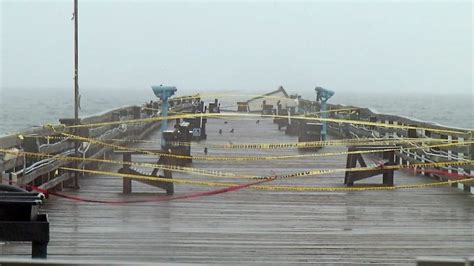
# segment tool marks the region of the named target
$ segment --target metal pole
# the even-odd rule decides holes
[[[74,0],[74,45],[75,59],[74,90],[74,97],[75,101],[74,108],[75,112],[74,115],[76,124],[79,117],[78,108],[79,89],[78,86],[78,0]]]
[[[168,123],[167,119],[168,113],[169,104],[168,101],[168,97],[167,92],[163,92],[162,97],[162,102],[161,115],[162,117],[160,129],[162,137],[161,140],[161,146],[163,150],[166,145],[166,142],[164,138],[163,132],[168,129]]]
[[[324,119],[327,118],[327,107],[326,100],[323,99],[321,102],[321,112],[320,117]],[[327,137],[327,121],[322,121],[322,129],[321,133],[322,141],[326,141]]]
[[[162,101],[162,105],[161,114],[162,118],[161,123],[161,132],[165,131],[168,127],[168,123],[167,119],[169,106],[168,99],[168,98],[165,91],[163,94]]]
[[[79,97],[78,74],[78,19],[78,0],[74,0],[74,51],[75,55],[74,58],[75,62],[74,75],[74,124],[78,124],[79,114]],[[76,189],[79,187],[78,178],[78,172],[74,173],[73,185]],[[75,144],[75,157],[79,157],[78,148],[79,150],[79,144],[76,139]],[[78,164],[75,159],[74,167],[77,168]],[[77,136],[77,129],[75,129],[74,132]]]

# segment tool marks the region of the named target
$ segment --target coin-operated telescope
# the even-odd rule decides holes
[[[161,114],[160,114],[162,118],[161,123],[161,132],[167,130],[168,124],[168,119],[167,121],[169,105],[168,100],[172,95],[174,95],[178,88],[170,86],[165,86],[159,85],[161,86],[152,86],[152,89],[155,95],[162,100],[161,107]],[[164,144],[163,139],[164,139],[162,135],[162,147]]]
[[[322,118],[326,118],[328,117],[327,106],[327,102],[335,93],[335,92],[321,87],[317,87],[315,88],[316,94],[316,101],[320,103],[321,107],[320,111],[320,117]],[[322,121],[321,138],[324,142],[326,140],[327,134],[327,121]]]

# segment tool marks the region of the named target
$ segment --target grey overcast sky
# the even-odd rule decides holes
[[[472,40],[473,24],[471,2],[440,1],[419,3],[378,1],[326,2],[319,1],[298,3],[282,2],[172,2],[150,1],[80,1],[79,10],[80,38],[80,89],[147,87],[153,84],[170,84],[186,90],[240,90],[267,91],[281,85],[294,91],[311,89],[318,85],[345,92],[356,91],[374,92],[387,91],[406,93],[416,92],[455,93],[472,94],[473,56]],[[73,1],[1,1],[1,88],[37,87],[73,87]]]

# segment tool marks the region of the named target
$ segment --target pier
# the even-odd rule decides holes
[[[446,153],[453,162],[472,159],[472,144],[434,147],[428,154],[406,142],[395,146],[398,150],[394,152],[397,168],[394,173],[393,186],[384,183],[381,175],[359,180],[350,187],[344,185],[344,171],[298,177],[268,179],[260,184],[225,193],[214,193],[216,186],[174,183],[174,195],[157,187],[134,181],[132,193],[123,193],[124,185],[120,164],[102,163],[85,160],[78,164],[80,189],[72,187],[72,161],[51,158],[39,167],[27,167],[41,160],[24,155],[1,161],[3,182],[22,186],[29,185],[53,192],[40,210],[48,214],[50,223],[50,241],[48,247],[48,259],[129,261],[136,262],[225,263],[304,263],[413,264],[419,256],[463,256],[474,253],[472,181],[430,186],[423,185],[451,180],[453,175],[472,176],[472,162],[456,166],[442,165],[434,167],[410,168],[409,164],[445,162],[442,155]],[[250,115],[241,119],[238,112],[207,117],[206,139],[191,142],[192,163],[187,166],[209,172],[232,173],[237,177],[276,177],[308,172],[314,169],[347,169],[348,145],[323,145],[313,152],[292,147],[279,149],[231,149],[228,145],[271,143],[298,143],[298,136],[288,134],[275,123],[272,115],[245,113]],[[162,148],[160,122],[152,119],[159,113],[154,102],[145,105],[120,109],[99,116],[82,119],[81,124],[104,124],[77,131],[83,137],[110,143],[107,147],[91,141],[83,157],[120,162],[125,158],[113,145],[124,145],[133,150],[158,151]],[[427,124],[421,124],[394,116],[376,115],[358,107],[357,112],[330,112],[329,119],[353,119],[367,124],[328,122],[329,142],[347,138],[373,140],[374,135],[394,140],[398,137],[414,140],[430,128],[432,138],[444,138],[451,141],[460,140],[471,143],[473,133]],[[70,157],[75,142],[70,138],[64,141],[58,133],[72,131],[59,127],[54,135],[49,128],[33,130],[0,139],[2,150],[19,147],[26,152],[52,154]],[[251,179],[209,176],[172,170],[172,180],[193,180],[206,184],[231,182],[236,186],[256,181]],[[184,111],[191,115],[201,98],[193,97],[171,98],[172,115]],[[2,245],[3,258],[26,258],[32,254],[28,245],[8,242]],[[158,156],[146,152],[132,156],[133,163],[157,164]],[[295,157],[286,159],[205,160],[201,157],[218,158],[272,157],[283,155]],[[375,167],[382,158],[370,153],[361,155],[369,166]],[[137,171],[150,172],[150,167],[133,166]],[[305,117],[318,117],[307,110]],[[104,201],[100,203],[86,202],[91,199]],[[213,195],[195,196],[208,191]],[[141,119],[139,123],[126,123],[135,119]],[[381,123],[400,127],[382,127]],[[403,124],[421,129],[403,128]],[[55,192],[71,198],[57,197]],[[329,105],[332,110],[343,107]],[[136,140],[124,143],[119,140]],[[171,127],[176,122],[170,118]],[[414,188],[402,188],[412,184]]]

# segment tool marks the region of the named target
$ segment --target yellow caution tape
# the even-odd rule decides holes
[[[349,146],[353,145],[357,146],[378,145],[389,145],[402,144],[407,142],[405,141],[422,142],[420,143],[427,142],[425,143],[434,142],[447,142],[448,140],[444,139],[422,138],[416,138],[390,139],[386,138],[382,139],[369,138],[365,139],[349,139],[339,140],[317,141],[304,142],[280,143],[265,143],[243,144],[223,144],[219,147],[230,149],[274,149],[297,148],[324,147],[325,146]],[[463,141],[454,141],[462,145]]]
[[[416,184],[412,184],[391,186],[376,186],[354,187],[329,187],[307,186],[272,185],[257,185],[249,186],[249,188],[260,190],[275,190],[294,191],[317,192],[333,192],[356,191],[392,190],[405,189],[413,189],[449,185],[457,183],[464,183],[474,181],[474,178],[470,177],[464,179],[436,182]],[[225,187],[241,185],[238,183],[215,182],[205,181],[199,181],[186,179],[168,178],[147,176],[131,174],[119,173],[104,171],[90,170],[86,170],[74,168],[62,167],[63,170],[95,174],[130,178],[135,179],[173,183],[182,184]],[[267,177],[272,179],[275,177]]]
[[[156,177],[139,175],[131,174],[119,173],[104,171],[90,170],[73,168],[65,167],[61,167],[63,170],[79,172],[94,174],[107,174],[105,175],[124,177],[137,179],[155,181],[159,181],[171,183],[186,184],[194,185],[217,186],[227,186],[238,185],[238,183],[227,183],[217,182],[201,181],[185,179],[172,178],[172,179],[167,178],[163,177]]]
[[[278,178],[287,179],[285,178],[305,177],[324,174],[328,174],[342,172],[355,172],[366,171],[389,170],[395,170],[411,168],[417,168],[438,167],[455,166],[470,165],[474,163],[474,160],[466,160],[464,161],[457,161],[439,162],[423,163],[419,163],[408,165],[388,165],[377,167],[360,167],[350,168],[328,169],[320,169],[310,170],[302,172],[293,173],[285,175],[279,175]]]
[[[125,164],[144,167],[159,168],[172,171],[196,174],[206,176],[210,176],[228,178],[238,178],[251,179],[262,178],[261,176],[238,174],[224,172],[220,171],[208,170],[199,168],[183,167],[172,165],[166,165],[146,163],[139,163],[108,160],[102,159],[82,158],[63,156],[52,155],[43,153],[38,153],[19,151],[15,151],[4,149],[0,149],[0,152],[4,153],[27,156],[45,158],[51,158],[56,160],[77,161],[87,161],[103,163],[119,164],[121,165]],[[384,169],[391,169],[395,170],[410,167],[415,167],[419,168],[426,167],[437,167],[454,166],[469,165],[473,163],[473,160],[466,160],[464,161],[457,161],[437,162],[412,164],[409,166],[399,165],[379,167],[375,168],[371,167],[343,168],[335,169],[319,169],[300,172],[279,176],[279,178],[290,178],[310,176],[349,171],[366,171]],[[326,156],[344,154],[352,154],[379,153],[385,151],[392,151],[398,149],[386,149],[382,150],[376,150],[360,151],[318,154],[321,156]],[[453,145],[449,143],[429,146],[429,148]],[[416,149],[422,149],[418,147],[406,148],[411,150]]]
[[[327,146],[346,146],[355,145],[359,146],[376,145],[389,145],[402,144],[408,142],[419,143],[442,142],[458,143],[460,145],[465,145],[464,141],[453,140],[434,138],[404,138],[400,139],[390,138],[363,138],[359,139],[339,139],[323,141],[294,142],[284,143],[257,143],[225,144],[203,143],[198,143],[174,141],[166,142],[173,146],[202,146],[214,148],[235,149],[275,149],[298,148],[322,147]],[[121,139],[111,139],[103,140],[103,142],[109,141],[110,142],[139,143],[161,144],[161,141],[134,139],[123,138]],[[61,140],[70,139],[70,137],[60,136],[46,136],[26,135],[25,137],[43,138],[51,140]],[[98,139],[90,138],[96,140]]]
[[[12,154],[46,158],[50,158],[58,160],[75,161],[88,161],[104,163],[120,164],[124,164],[145,167],[158,168],[175,171],[202,175],[229,178],[258,179],[261,179],[261,176],[238,174],[196,168],[175,166],[173,165],[166,165],[146,163],[138,163],[117,161],[101,159],[84,158],[61,156],[38,153],[18,151],[12,151],[4,149],[0,149],[0,152]],[[360,167],[350,168],[328,169],[317,169],[283,175],[279,175],[278,178],[287,178],[304,177],[325,174],[341,172],[369,171],[382,169],[395,170],[407,168],[439,167],[469,165],[473,164],[474,160],[467,160],[463,161],[452,161],[442,162],[420,163],[408,165],[398,165],[378,167]],[[379,149],[373,152],[381,152]],[[358,151],[360,153],[367,151]]]
[[[408,129],[425,130],[433,132],[445,133],[456,134],[466,134],[467,132],[462,131],[458,131],[447,129],[429,128],[425,127],[421,127],[406,125],[384,124],[386,123],[364,121],[358,120],[341,119],[331,118],[316,118],[304,116],[291,116],[291,119],[297,119],[315,121],[322,121],[338,123],[351,124],[360,125],[381,127],[401,129]],[[210,113],[205,115],[209,117],[226,117],[239,116],[260,117],[264,117],[273,118],[277,117],[282,118],[288,118],[288,116],[272,115],[251,114],[247,113]],[[199,114],[199,115],[203,115],[205,114]]]
[[[362,191],[372,191],[389,190],[412,189],[418,189],[431,187],[442,186],[450,185],[460,183],[465,183],[474,181],[474,178],[464,178],[466,179],[444,181],[438,182],[415,184],[400,185],[390,186],[376,186],[354,187],[327,187],[305,186],[285,186],[281,185],[277,186],[273,185],[260,185],[250,186],[249,188],[260,190],[288,191],[309,192],[339,192]]]
[[[205,99],[213,98],[217,98],[236,97],[252,97],[256,98],[273,99],[280,100],[293,101],[297,101],[297,99],[292,99],[287,97],[281,96],[272,95],[252,94],[246,94],[220,93],[200,93],[201,98],[207,98]]]
[[[356,107],[352,107],[350,108],[346,108],[332,109],[324,111],[310,112],[305,114],[308,115],[314,115],[324,113],[341,112],[352,111],[360,109],[361,108]]]
[[[30,157],[41,158],[48,158],[56,160],[71,161],[77,161],[82,162],[82,161],[113,164],[122,165],[126,165],[143,167],[148,168],[158,168],[164,170],[169,170],[179,172],[187,173],[196,174],[204,176],[208,176],[228,178],[244,178],[251,179],[259,177],[255,176],[237,175],[233,173],[224,172],[220,171],[210,170],[200,168],[184,167],[175,165],[161,164],[146,163],[134,162],[128,162],[112,160],[102,159],[86,158],[66,156],[51,155],[51,154],[20,151],[13,151],[4,149],[0,149],[0,153],[19,155]]]
[[[313,157],[330,156],[345,155],[353,153],[358,153],[362,154],[367,153],[373,153],[380,152],[380,150],[376,150],[351,152],[336,152],[324,154],[320,154],[316,153],[308,154],[286,155],[280,156],[259,156],[237,157],[209,156],[195,156],[178,155],[165,153],[155,152],[113,144],[107,143],[94,139],[79,136],[67,133],[59,133],[68,137],[79,140],[97,144],[110,147],[121,150],[126,150],[131,151],[138,152],[150,155],[154,155],[170,157],[180,159],[193,159],[197,160],[220,161],[252,161],[271,160],[292,159],[296,158]],[[440,144],[436,145],[426,146],[426,148],[449,146],[457,145],[458,144],[449,143],[447,144]],[[469,142],[462,142],[463,144],[467,144],[474,143],[473,141]],[[394,148],[389,150],[391,151],[399,150],[399,148]]]
[[[180,172],[197,174],[206,176],[227,177],[251,179],[262,178],[259,176],[238,174],[188,167],[183,167],[172,165],[166,165],[146,163],[139,163],[108,160],[102,159],[82,158],[52,155],[48,154],[19,151],[13,151],[4,149],[0,149],[0,152],[18,155],[31,156],[35,157],[50,158],[58,160],[75,161],[73,160],[84,161],[88,161],[104,163],[121,164],[125,164],[146,167],[158,168]],[[473,164],[474,160],[465,160],[463,161],[457,161],[437,162],[412,164],[408,166],[402,165],[398,165],[378,167],[362,167],[350,168],[328,169],[318,169],[294,173],[282,176],[278,178],[288,178],[308,176],[340,172],[353,171],[365,171],[385,169],[392,169],[394,170],[412,167],[420,168],[425,167],[434,167],[457,166]],[[364,151],[344,152],[350,154],[358,154],[374,152],[382,152],[385,150],[372,150],[368,151]],[[436,145],[436,146],[447,145],[447,144]],[[410,148],[414,150],[419,148]],[[391,151],[393,149],[386,149]]]
[[[219,118],[220,117],[256,117],[263,118],[261,117],[274,118],[288,118],[288,116],[274,115],[266,115],[246,113],[189,113],[191,114],[173,115],[165,117],[153,117],[149,118],[115,121],[86,124],[67,126],[61,125],[58,127],[69,128],[98,127],[99,126],[135,123],[153,122],[165,119],[171,120],[178,119],[201,117]],[[291,116],[291,119],[298,119],[312,121],[322,121],[338,123],[359,125],[380,127],[400,129],[408,130],[409,129],[422,130],[441,133],[456,134],[467,134],[469,131],[458,131],[449,129],[445,129],[422,127],[406,125],[385,124],[385,123],[356,120],[343,119],[300,116]]]

